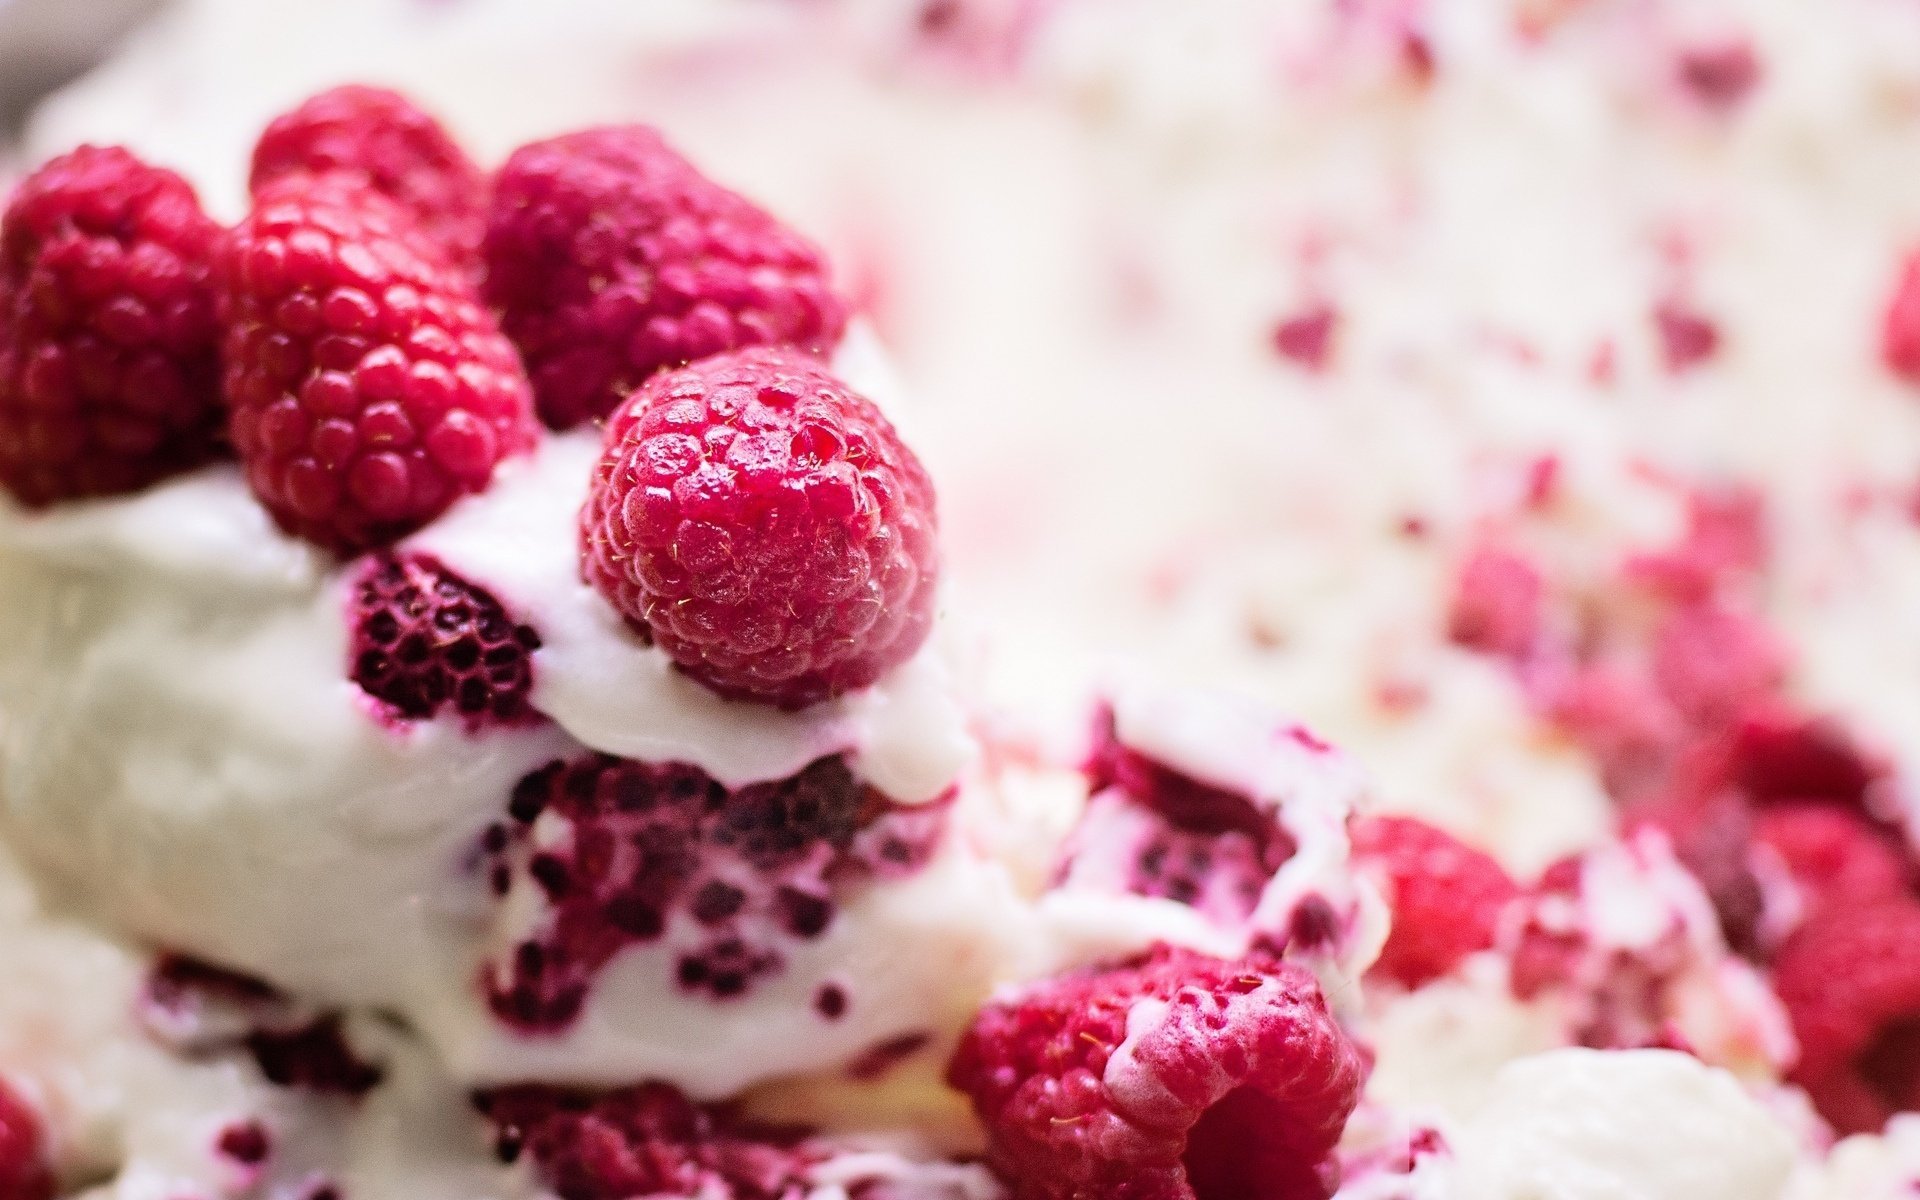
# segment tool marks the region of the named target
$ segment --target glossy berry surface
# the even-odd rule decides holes
[[[293,176],[269,186],[231,237],[224,261],[225,367],[232,439],[255,495],[284,529],[334,550],[349,554],[390,542],[433,519],[461,495],[483,490],[501,459],[531,447],[536,435],[526,384],[513,350],[479,302],[468,280],[404,211],[348,178]]]
[[[253,151],[249,184],[255,192],[288,175],[344,172],[396,202],[456,257],[476,264],[485,222],[487,183],[485,176],[438,121],[405,96],[386,88],[347,84],[318,94],[270,122]]]
[[[222,452],[224,414],[220,401],[212,262],[219,229],[202,211],[191,187],[175,173],[146,165],[123,149],[85,146],[51,161],[19,183],[0,219],[0,484],[26,505],[131,492],[204,463]]]
[[[808,357],[789,350],[755,349],[718,357],[654,377],[614,415],[581,519],[583,574],[639,631],[668,653],[683,671],[723,696],[798,708],[871,684],[912,655],[930,632],[937,566],[933,487],[924,469],[879,410]]]
[[[496,180],[485,245],[487,292],[528,364],[543,420],[560,429],[605,415],[655,372],[727,350],[756,345],[789,345],[820,352],[836,343],[846,320],[846,307],[832,289],[818,249],[751,202],[707,179],[646,126],[589,129],[523,147],[510,157]]]
[[[949,1082],[969,1095],[989,1135],[988,1162],[1009,1185],[1016,1200],[1078,1200],[1094,1196],[1130,1200],[1325,1200],[1335,1186],[1329,1157],[1355,1105],[1367,1070],[1361,1055],[1341,1031],[1310,972],[1262,957],[1233,963],[1163,946],[1132,963],[1065,974],[984,1009],[964,1036],[949,1067]]]

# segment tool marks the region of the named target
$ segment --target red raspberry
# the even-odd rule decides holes
[[[515,622],[495,598],[423,555],[382,556],[368,563],[357,586],[352,617],[352,679],[362,690],[406,719],[428,719],[451,703],[473,729],[488,721],[511,725],[539,719],[528,703],[533,679],[530,655],[541,643],[532,627]]]
[[[1449,972],[1469,954],[1492,947],[1502,913],[1519,895],[1521,890],[1493,858],[1422,821],[1403,817],[1374,817],[1356,821],[1352,834],[1355,860],[1379,872],[1393,916],[1391,933],[1371,973],[1392,979],[1412,989]]]
[[[756,347],[654,377],[615,413],[582,517],[584,575],[632,624],[666,650],[684,671],[722,695],[797,708],[870,684],[916,651],[931,627],[937,565],[933,487],[922,466],[878,410],[803,353]]]
[[[1011,1185],[1016,1200],[1239,1200],[1325,1200],[1337,1172],[1329,1157],[1358,1098],[1367,1067],[1329,1012],[1312,974],[1297,966],[1259,957],[1231,963],[1162,945],[1133,963],[1066,974],[983,1010],[965,1034],[948,1069],[949,1083],[970,1095],[989,1133],[988,1161]]]
[[[500,459],[530,447],[536,436],[526,384],[513,352],[463,276],[399,207],[344,176],[294,176],[268,187],[231,238],[224,263],[226,384],[233,439],[255,493],[283,528],[340,552],[354,552],[391,541],[429,522],[462,493],[482,491]]]
[[[1805,1087],[1824,1117],[1842,1132],[1876,1132],[1892,1114],[1920,1108],[1920,903],[1903,897],[1865,906],[1856,905],[1825,911],[1796,932],[1783,947],[1775,965],[1775,988],[1792,1020],[1802,1053],[1792,1078]]]
[[[1891,840],[1854,812],[1822,804],[1791,804],[1760,811],[1755,820],[1754,838],[1777,854],[1802,891],[1810,918],[1824,911],[1850,911],[1901,895],[1907,891],[1910,872],[1906,861]]]
[[[486,178],[437,120],[400,93],[378,87],[346,85],[320,93],[270,123],[253,150],[250,185],[257,196],[268,184],[294,173],[350,172],[363,183],[395,201],[463,262],[476,262],[486,221]]]
[[[1920,250],[1908,256],[1902,265],[1893,293],[1889,299],[1881,330],[1881,351],[1884,362],[1894,374],[1911,383],[1920,383]]]
[[[752,203],[703,177],[647,126],[590,129],[522,147],[509,158],[497,181],[485,243],[488,295],[526,359],[544,421],[560,429],[606,414],[654,372],[733,348],[784,343],[819,352],[836,342],[845,323],[845,305],[831,288],[818,249]]]
[[[496,1128],[495,1151],[508,1162],[527,1154],[560,1200],[616,1200],[644,1196],[723,1196],[733,1200],[788,1200],[808,1193],[807,1170],[820,1158],[799,1130],[748,1123],[724,1108],[696,1105],[671,1086],[654,1083],[593,1095],[534,1085],[516,1086],[478,1095],[476,1104]]]
[[[1784,678],[1787,654],[1770,628],[1756,618],[1710,604],[1693,604],[1676,609],[1659,628],[1653,647],[1652,673],[1664,696],[1693,724],[1704,727],[1719,727],[1775,692]]]
[[[54,1195],[53,1179],[45,1161],[44,1139],[39,1118],[20,1096],[0,1080],[0,1200],[47,1200]]]
[[[1458,578],[1450,617],[1449,636],[1455,644],[1486,653],[1519,656],[1534,648],[1543,627],[1545,584],[1537,567],[1525,557],[1494,545],[1478,546],[1465,560]]]
[[[65,499],[132,492],[212,458],[220,451],[223,413],[219,398],[214,290],[209,276],[219,229],[202,211],[190,185],[170,171],[148,166],[123,149],[86,146],[46,164],[19,185],[0,224],[0,482],[23,504],[38,506]]]

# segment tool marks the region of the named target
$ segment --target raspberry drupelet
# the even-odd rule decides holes
[[[45,1161],[44,1139],[39,1118],[19,1095],[0,1078],[0,1200],[48,1200],[54,1193],[53,1179]]]
[[[226,389],[232,438],[252,489],[282,528],[339,552],[353,553],[394,540],[430,521],[461,495],[484,489],[501,459],[531,447],[537,435],[527,385],[511,346],[480,304],[467,278],[401,208],[349,177],[295,175],[265,188],[251,214],[233,231],[223,263]]]
[[[1492,947],[1502,913],[1521,895],[1519,887],[1493,858],[1425,822],[1403,817],[1374,817],[1357,821],[1353,829],[1354,858],[1360,869],[1379,872],[1393,915],[1390,935],[1371,972],[1413,989],[1447,973],[1472,953]]]
[[[192,188],[175,173],[147,165],[123,149],[85,146],[49,162],[22,182],[8,203],[0,233],[0,482],[22,503],[38,507],[62,500],[132,492],[213,459],[222,448],[214,289],[210,272],[219,229],[202,211]]]
[[[484,229],[487,189],[485,176],[437,120],[401,94],[385,88],[347,84],[318,94],[270,122],[253,151],[249,183],[256,195],[272,182],[294,174],[348,173],[400,205],[461,261],[476,262]]]
[[[1363,1059],[1332,1017],[1310,972],[1262,956],[1232,963],[1162,945],[1132,963],[1065,974],[984,1009],[964,1036],[949,1067],[949,1082],[969,1095],[989,1134],[988,1162],[1010,1184],[1015,1200],[1243,1200],[1325,1200],[1336,1183],[1330,1158],[1367,1075]]]
[[[923,467],[878,409],[805,355],[788,349],[757,348],[709,359],[653,378],[614,414],[582,515],[582,573],[639,631],[668,653],[683,671],[724,697],[799,708],[870,684],[914,654],[931,627],[937,569],[933,487]]]
[[[486,294],[527,361],[542,419],[559,429],[605,415],[654,372],[731,349],[775,343],[822,351],[837,342],[846,320],[846,306],[832,289],[819,250],[751,202],[707,179],[646,126],[587,129],[523,147],[510,157],[497,178],[485,240]]]

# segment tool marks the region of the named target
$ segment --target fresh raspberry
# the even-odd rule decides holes
[[[1357,820],[1352,831],[1355,862],[1380,873],[1393,917],[1390,935],[1372,971],[1412,989],[1445,974],[1470,954],[1492,947],[1501,915],[1519,895],[1521,890],[1493,858],[1431,825],[1406,817],[1374,817]]]
[[[1336,1181],[1330,1155],[1358,1098],[1367,1067],[1329,1012],[1312,974],[1297,966],[1259,957],[1231,963],[1163,945],[1131,963],[1063,975],[984,1009],[967,1030],[948,1068],[949,1083],[968,1094],[989,1132],[988,1162],[1010,1183],[1016,1200],[1239,1200],[1325,1200]]]
[[[44,1137],[39,1118],[23,1099],[0,1078],[0,1200],[47,1200],[54,1195],[54,1183],[45,1159]]]
[[[291,174],[345,172],[396,202],[460,261],[476,263],[486,220],[486,178],[437,120],[400,93],[366,85],[346,85],[320,93],[270,123],[253,150],[250,184],[256,196],[269,184]]]
[[[1545,585],[1538,567],[1518,553],[1493,545],[1481,545],[1470,553],[1460,569],[1449,619],[1449,638],[1457,644],[1484,653],[1519,656],[1534,648],[1543,627]]]
[[[1910,866],[1891,839],[1854,812],[1822,804],[1789,804],[1760,811],[1755,819],[1754,840],[1774,851],[1800,889],[1809,919],[1822,912],[1855,910],[1906,893],[1909,884]]]
[[[671,949],[678,989],[718,1001],[734,1000],[784,968],[789,949],[825,935],[838,919],[842,885],[903,876],[925,865],[944,826],[945,804],[900,806],[858,779],[840,757],[821,759],[790,778],[729,790],[691,765],[646,763],[593,754],[545,765],[519,781],[510,798],[507,823],[491,827],[483,837],[484,864],[497,896],[519,887],[536,889],[551,913],[509,956],[485,966],[482,985],[498,1017],[526,1031],[551,1031],[576,1019],[601,968],[631,945],[665,945]]]
[[[923,467],[878,410],[807,357],[792,350],[757,348],[715,358],[654,377],[615,413],[582,517],[584,575],[640,631],[662,647],[687,673],[723,696],[798,708],[869,684],[914,654],[931,626],[937,565],[933,487]]]
[[[491,594],[456,575],[426,555],[379,556],[366,564],[356,587],[352,617],[351,675],[362,690],[404,719],[428,719],[450,704],[473,730],[483,723],[516,724],[538,719],[528,703],[534,677],[530,654],[540,646],[539,635],[528,625],[517,623]]]
[[[212,261],[220,230],[201,210],[192,188],[175,173],[146,165],[123,149],[84,146],[43,166],[18,185],[0,222],[0,483],[26,505],[131,492],[216,457],[223,445]]]
[[[1881,329],[1881,350],[1883,361],[1893,373],[1910,383],[1920,383],[1920,251],[1914,251],[1902,264],[1893,292],[1888,302]]]
[[[1802,1055],[1791,1078],[1804,1086],[1824,1116],[1842,1132],[1876,1132],[1893,1113],[1920,1108],[1920,903],[1904,897],[1864,906],[1856,905],[1825,911],[1800,928],[1783,947],[1775,965],[1775,989],[1791,1017]]]
[[[522,147],[511,156],[497,178],[485,243],[487,294],[528,363],[543,420],[561,429],[606,414],[653,373],[730,349],[779,343],[821,352],[837,342],[847,316],[844,304],[831,288],[819,250],[748,200],[708,180],[646,126],[589,129]]]
[[[528,1156],[559,1200],[625,1200],[630,1197],[725,1197],[729,1200],[793,1200],[808,1193],[807,1170],[821,1158],[798,1129],[749,1123],[725,1108],[697,1105],[671,1086],[653,1083],[595,1095],[535,1085],[517,1086],[479,1094],[474,1102],[495,1128],[495,1152],[506,1162]]]
[[[392,540],[429,522],[461,494],[483,490],[500,459],[530,447],[536,435],[527,388],[511,346],[478,302],[471,285],[400,208],[346,176],[292,176],[268,187],[231,238],[224,263],[226,386],[233,438],[254,491],[283,528],[340,552],[355,552]]]

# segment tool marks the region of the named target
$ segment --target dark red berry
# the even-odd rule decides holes
[[[1009,1184],[1016,1200],[1082,1200],[1093,1196],[1126,1200],[1326,1200],[1336,1180],[1329,1157],[1357,1101],[1367,1066],[1330,1014],[1313,976],[1298,966],[1261,958],[1228,962],[1162,946],[1132,963],[1063,975],[984,1009],[964,1036],[949,1067],[949,1082],[969,1095],[989,1134],[988,1162]]]
[[[648,127],[626,126],[585,130],[523,147],[511,156],[497,179],[485,243],[488,294],[529,366],[542,419],[559,429],[605,415],[654,372],[731,349],[759,345],[789,345],[820,352],[837,342],[846,318],[845,306],[829,285],[825,264],[816,248],[752,203],[703,177]]]
[[[1379,874],[1392,915],[1391,933],[1371,972],[1415,988],[1452,970],[1466,956],[1493,946],[1501,917],[1521,891],[1495,859],[1431,825],[1406,817],[1373,817],[1356,821],[1352,833],[1355,862]]]
[[[876,408],[806,356],[789,350],[752,348],[656,376],[615,413],[582,516],[583,575],[642,633],[666,651],[685,672],[724,696],[799,708],[870,684],[914,654],[931,629],[937,566],[933,486],[920,463]]]
[[[485,489],[499,460],[530,447],[536,435],[526,384],[511,346],[479,303],[467,278],[401,209],[347,177],[298,175],[267,186],[252,212],[233,233],[224,260],[226,387],[233,441],[255,494],[285,529],[337,551],[354,552],[392,541],[430,521],[461,495]]]
[[[0,1200],[50,1200],[54,1193],[54,1182],[45,1158],[46,1146],[40,1119],[21,1096],[0,1079]]]
[[[466,581],[425,555],[378,556],[365,565],[355,590],[351,647],[352,677],[362,690],[404,719],[426,719],[451,706],[473,729],[485,723],[516,724],[539,719],[528,703],[533,681],[532,653],[541,643],[532,627],[515,621],[489,592]]]
[[[257,196],[270,183],[290,175],[344,172],[396,202],[460,261],[476,263],[485,224],[487,189],[486,178],[438,121],[404,96],[387,88],[345,84],[316,95],[270,123],[253,150],[250,184]]]
[[[26,505],[131,492],[218,456],[223,444],[212,265],[219,229],[202,211],[191,187],[175,173],[146,165],[123,149],[86,146],[51,161],[20,183],[0,220],[0,484]]]
[[[1798,930],[1782,948],[1775,964],[1774,987],[1791,1016],[1801,1057],[1791,1077],[1805,1088],[1824,1117],[1843,1132],[1875,1132],[1895,1113],[1920,1108],[1920,903],[1902,897],[1826,910]]]

